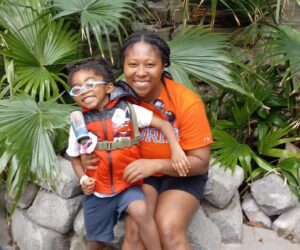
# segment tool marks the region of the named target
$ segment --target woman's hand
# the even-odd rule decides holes
[[[99,160],[98,156],[94,153],[90,153],[92,154],[80,154],[80,158],[81,162],[82,165],[85,170],[95,170],[97,169],[97,165]]]
[[[83,181],[81,186],[82,188],[83,193],[86,195],[91,195],[93,193],[95,184],[95,179],[88,177],[87,179]]]
[[[132,183],[141,180],[154,174],[158,172],[158,164],[155,164],[156,160],[152,159],[138,159],[131,163],[125,168],[123,178],[127,181]]]
[[[176,172],[177,171],[179,175],[180,176],[187,176],[190,170],[190,165],[188,160],[186,156],[184,151],[182,150],[180,146],[176,147],[178,148],[172,150],[172,165]]]

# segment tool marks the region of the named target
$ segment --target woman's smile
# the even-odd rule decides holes
[[[145,101],[150,101],[159,96],[161,88],[161,76],[164,69],[161,57],[159,51],[155,48],[148,44],[143,42],[138,42],[133,45],[126,53],[124,64],[124,74],[127,82],[141,97]]]

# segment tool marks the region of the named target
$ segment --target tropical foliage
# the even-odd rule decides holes
[[[51,7],[58,9],[58,13],[54,17],[54,19],[71,16],[79,15],[79,20],[76,20],[76,24],[80,24],[81,37],[87,40],[91,55],[92,53],[92,39],[91,34],[93,34],[99,48],[102,56],[105,57],[103,36],[105,37],[108,47],[109,57],[113,60],[111,41],[112,32],[115,32],[119,42],[122,43],[122,38],[127,32],[121,20],[131,20],[128,18],[134,14],[134,6],[135,2],[131,0],[97,1],[89,0],[80,1],[76,0],[54,0]]]
[[[4,29],[1,33],[3,48],[0,52],[7,60],[14,73],[13,80],[8,74],[6,77],[10,86],[6,88],[2,91],[1,96],[6,95],[9,89],[11,94],[15,94],[21,90],[40,100],[48,100],[59,95],[62,87],[67,88],[65,75],[61,72],[65,64],[73,60],[76,54],[78,47],[78,37],[76,33],[68,24],[62,20],[51,22],[52,16],[44,7],[40,1],[27,0],[23,1],[4,4],[0,7],[0,26]]]
[[[285,177],[293,191],[300,197],[299,154],[285,147],[298,144],[299,106],[297,96],[299,89],[298,73],[299,67],[300,36],[298,32],[288,27],[280,25],[281,1],[265,1],[253,0],[249,1],[213,0],[209,1],[185,0],[180,5],[184,11],[183,21],[185,25],[179,33],[169,41],[171,52],[171,65],[168,69],[175,79],[201,94],[207,106],[215,140],[212,147],[215,159],[232,169],[238,164],[244,168],[249,182],[269,172],[274,172]],[[97,54],[110,58],[115,68],[118,66],[114,52],[127,34],[131,32],[130,24],[138,15],[142,7],[137,5],[137,1],[129,0],[106,1],[102,0],[57,0],[52,1],[32,0],[0,0],[0,72],[5,72],[0,77],[0,142],[0,173],[10,193],[18,200],[28,180],[46,179],[49,183],[59,175],[55,152],[61,152],[65,148],[69,112],[75,108],[69,105],[70,99],[65,93],[68,89],[65,65],[75,60]],[[230,15],[240,34],[228,37],[213,30],[220,24],[220,19],[224,13],[227,20]],[[201,18],[196,17],[201,12]]]
[[[214,132],[215,142],[212,146],[214,150],[214,156],[226,166],[235,166],[237,163],[243,167],[249,182],[266,173],[273,172],[283,175],[287,180],[295,194],[300,198],[300,178],[299,174],[300,164],[300,154],[286,149],[286,145],[300,140],[297,130],[299,126],[299,119],[297,101],[297,94],[299,87],[299,83],[293,81],[294,77],[299,71],[300,62],[297,56],[297,52],[300,47],[299,40],[300,34],[290,28],[282,26],[271,28],[270,33],[272,38],[262,42],[260,46],[265,49],[264,53],[247,64],[247,67],[240,67],[235,69],[235,78],[259,101],[253,101],[254,99],[244,95],[240,95],[233,92],[229,95],[225,93],[220,93],[217,103],[225,108],[217,116]]]
[[[67,105],[59,104],[54,101],[42,102],[36,103],[35,100],[27,96],[12,97],[14,98],[0,100],[0,138],[1,142],[0,153],[0,170],[1,176],[5,175],[7,189],[10,196],[19,199],[28,181],[40,180],[42,179],[51,184],[55,180],[59,179],[60,170],[58,164],[57,159],[53,145],[58,136],[62,139],[65,139],[68,131],[68,115],[74,107]]]

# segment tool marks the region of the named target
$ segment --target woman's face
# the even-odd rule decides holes
[[[79,96],[75,96],[73,97],[75,101],[80,107],[89,109],[93,109],[102,110],[104,106],[108,103],[109,99],[109,98],[108,94],[112,91],[113,87],[113,83],[109,83],[101,85],[96,85],[94,89],[86,90],[88,89],[83,90],[81,94]],[[73,75],[70,82],[71,84],[71,88],[75,86],[81,86],[88,81],[92,82],[103,81],[103,77],[100,76],[96,74],[93,70],[89,70],[81,69],[73,74]]]
[[[164,70],[164,67],[161,56],[158,49],[145,42],[138,42],[132,46],[127,48],[125,52],[124,59],[124,75],[127,82],[136,92],[141,97],[143,101],[147,101],[149,102],[159,97],[162,85],[161,80],[161,76]]]

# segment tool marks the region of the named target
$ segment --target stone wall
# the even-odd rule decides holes
[[[241,243],[243,239],[242,229],[243,225],[244,213],[249,221],[256,224],[276,231],[279,235],[288,238],[294,242],[300,242],[300,203],[280,176],[273,174],[268,175],[252,184],[250,190],[241,198],[238,191],[244,180],[244,173],[242,168],[237,165],[234,173],[218,164],[210,163],[209,177],[201,207],[196,214],[188,230],[188,237],[194,250],[213,250],[221,249],[221,244]],[[22,250],[42,249],[47,250],[75,250],[84,249],[85,241],[85,232],[82,207],[82,196],[77,178],[74,173],[70,161],[58,155],[59,162],[62,170],[62,180],[56,184],[56,191],[51,191],[44,182],[37,186],[30,183],[25,191],[12,218],[11,231],[15,243]],[[119,222],[115,228],[115,239],[107,249],[120,249],[124,232],[123,222]],[[6,196],[7,204],[11,203],[10,198]]]

